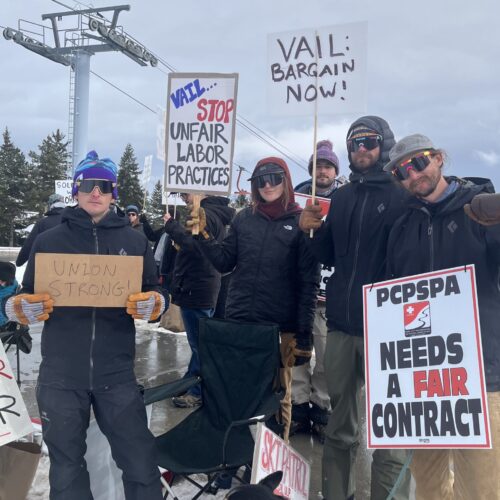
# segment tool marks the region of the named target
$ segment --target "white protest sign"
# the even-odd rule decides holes
[[[0,446],[16,440],[33,431],[33,427],[10,365],[2,343],[0,341]]]
[[[165,176],[164,189],[169,192],[180,192],[203,193],[217,195],[230,195],[234,144],[238,74],[169,73],[165,147]]]
[[[283,477],[279,485],[274,491],[275,494],[284,496],[291,500],[307,500],[309,496],[310,472],[311,466],[309,462],[278,436],[269,429],[262,423],[258,423],[256,437],[253,460],[251,483],[255,484],[268,475],[279,470],[283,472]]]
[[[72,179],[66,179],[62,180],[54,180],[55,186],[55,193],[61,195],[64,199],[64,204],[68,205],[73,203],[72,191],[72,187],[73,183]]]
[[[491,443],[484,375],[474,265],[439,271],[363,286],[364,311],[367,429],[368,448],[491,448]]]
[[[326,265],[321,265],[321,272],[320,287],[317,298],[321,302],[326,302],[326,285],[329,279],[334,273],[334,268],[330,266]],[[295,201],[303,208],[312,203],[312,196],[302,193],[294,192]],[[323,218],[325,218],[328,213],[331,201],[329,198],[315,197],[315,200],[318,202],[322,209]]]
[[[267,84],[268,108],[271,113],[281,115],[314,115],[316,100],[318,114],[347,113],[364,113],[366,109],[366,83],[367,23],[351,23],[313,29],[307,29],[268,35],[268,51]]]
[[[153,155],[146,155],[144,161],[144,166],[142,174],[142,186],[145,188],[149,181],[150,181],[152,168]]]

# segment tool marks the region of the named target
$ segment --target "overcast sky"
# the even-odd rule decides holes
[[[360,0],[254,0],[250,2],[185,0],[179,3],[156,0],[130,0],[131,10],[120,14],[119,23],[127,32],[180,72],[239,72],[238,113],[277,139],[298,156],[307,160],[312,152],[313,134],[313,117],[277,117],[270,113],[266,100],[267,34],[272,33],[364,21],[368,23],[367,88],[367,113],[382,116],[389,122],[397,138],[416,132],[425,134],[448,153],[447,173],[455,175],[489,177],[500,190],[500,36],[499,32],[500,4],[497,0],[462,2],[455,0],[384,0],[379,2]],[[68,123],[69,69],[33,53],[0,37],[0,58],[2,69],[0,127],[8,126],[14,141],[25,153],[36,147],[47,134],[58,128],[66,132]],[[156,154],[156,131],[158,115],[146,109],[91,74],[90,98],[89,147],[118,161],[127,142],[133,145],[141,165],[146,154]],[[166,104],[167,70],[161,63],[157,68],[141,67],[122,54],[113,52],[91,57],[91,69],[154,110]],[[51,0],[1,0],[0,25],[18,29],[18,18],[42,24],[41,14],[67,10]],[[341,174],[349,174],[344,136],[350,123],[361,115],[320,116],[318,139],[330,138],[341,161]],[[235,162],[251,171],[259,158],[279,154],[238,126],[236,130]],[[294,182],[307,178],[307,172],[289,161]],[[160,178],[163,164],[155,158],[152,178]],[[93,2],[94,7],[115,5],[119,2],[100,0]],[[69,5],[78,6],[71,0],[60,0]],[[54,45],[49,36],[46,43]]]

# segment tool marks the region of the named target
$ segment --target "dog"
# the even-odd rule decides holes
[[[225,497],[226,500],[261,500],[286,499],[283,496],[274,494],[273,492],[279,484],[283,476],[282,471],[277,471],[265,477],[256,485],[251,484],[243,485],[239,485],[231,489]]]

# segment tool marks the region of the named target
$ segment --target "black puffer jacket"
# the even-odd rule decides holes
[[[165,225],[165,230],[180,247],[176,255],[170,290],[173,303],[181,307],[193,309],[202,309],[215,308],[220,287],[221,275],[206,258],[192,239],[189,233],[174,219],[170,219]],[[200,206],[205,209],[208,231],[217,240],[222,240],[225,236],[225,229],[234,215],[234,209],[228,206],[229,199],[224,197],[211,196],[201,200]]]
[[[134,321],[124,308],[56,307],[44,325],[41,345],[42,361],[39,374],[39,382],[61,388],[89,390],[107,385],[134,380],[135,336]],[[34,293],[35,261],[34,255],[39,252],[44,253],[88,254],[144,256],[143,291],[158,290],[158,280],[153,255],[146,238],[130,227],[128,220],[110,211],[97,225],[85,211],[77,207],[68,207],[63,210],[61,224],[41,234],[37,239],[23,279],[23,292]]]
[[[408,212],[397,221],[390,235],[388,246],[388,275],[392,278],[414,275],[426,272],[474,264],[475,268],[486,381],[488,391],[500,391],[500,290],[499,286],[500,272],[500,225],[489,226],[485,227],[471,220],[462,209],[476,194],[493,191],[490,181],[475,179],[476,184],[454,178],[446,178],[460,183],[456,191],[440,203],[428,204],[414,199]]]
[[[259,212],[253,213],[252,208],[246,208],[237,214],[232,223],[227,238],[221,243],[210,241],[201,243],[210,260],[220,272],[228,272],[233,269],[226,302],[226,319],[254,322],[273,322],[279,324],[281,331],[307,335],[311,333],[319,279],[319,266],[307,248],[304,235],[298,227],[299,214],[294,212],[272,220]]]
[[[359,125],[364,125],[379,132],[382,136],[381,153],[379,161],[365,174],[357,173],[350,164],[352,172],[349,183],[338,188],[333,194],[329,213],[321,228],[314,233],[314,238],[309,240],[313,253],[321,263],[335,267],[335,272],[328,281],[326,288],[326,311],[328,328],[337,329],[354,336],[363,336],[363,318],[362,285],[379,281],[384,278],[387,239],[392,225],[405,209],[409,197],[405,190],[394,181],[391,175],[382,170],[388,159],[388,151],[394,144],[393,134],[385,120],[378,117],[365,117],[354,122],[349,130]]]
[[[61,214],[64,208],[62,207],[57,207],[51,209],[45,213],[45,217],[37,221],[21,249],[16,260],[16,266],[21,266],[28,261],[33,244],[37,236],[47,230],[61,223]]]

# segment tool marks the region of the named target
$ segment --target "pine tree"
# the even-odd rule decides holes
[[[158,180],[151,195],[147,208],[147,212],[148,218],[152,226],[157,227],[163,226],[163,216],[165,212],[165,205],[162,204],[162,185],[160,180]]]
[[[35,181],[35,188],[30,195],[33,210],[37,211],[41,214],[46,210],[48,197],[55,191],[55,180],[67,179],[68,144],[63,133],[58,129],[46,137],[38,147],[39,152],[30,151],[29,155],[31,160],[31,164],[32,174]]]
[[[25,212],[27,196],[30,189],[29,172],[28,165],[24,155],[19,148],[15,147],[11,139],[8,129],[6,128],[3,134],[3,143],[0,148],[0,195],[1,199],[0,210],[0,245],[14,246],[20,243],[20,238],[15,231],[23,228],[32,221],[27,220]]]
[[[139,210],[142,210],[144,199],[144,192],[141,187],[139,177],[140,173],[141,174],[132,144],[128,143],[126,147],[119,163],[118,180],[118,202],[121,207],[125,207],[130,204],[138,206]]]

